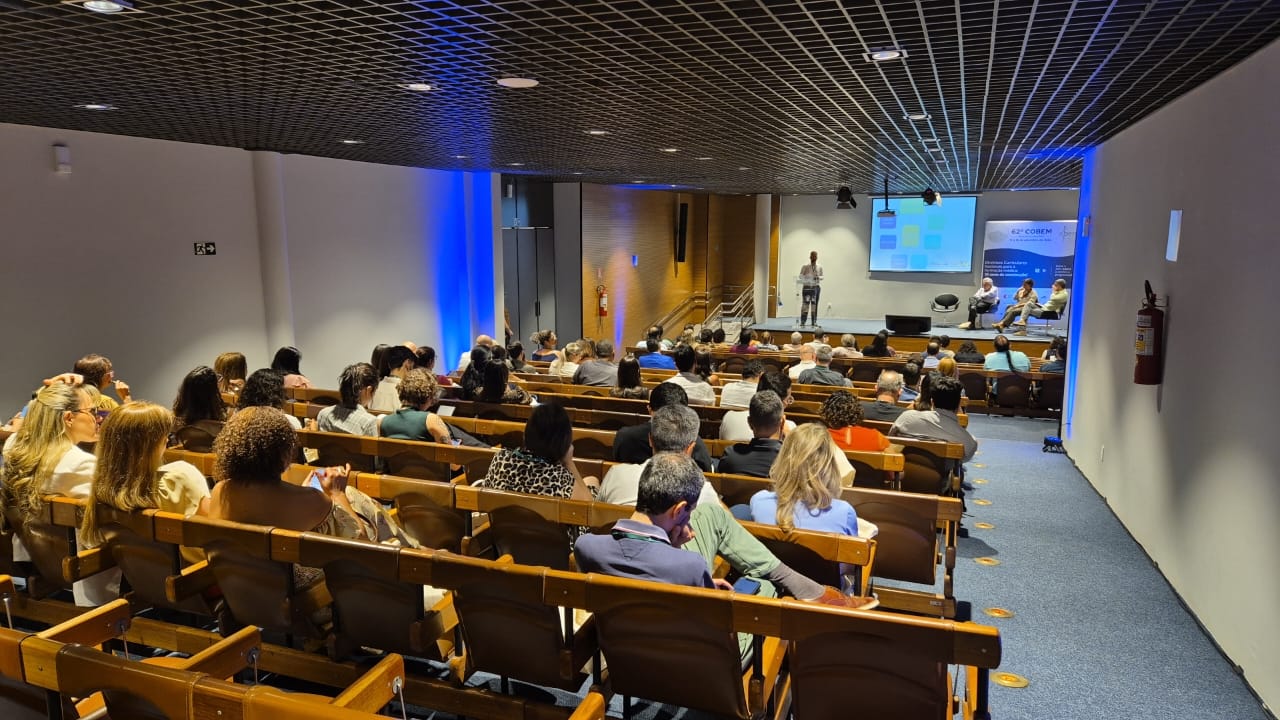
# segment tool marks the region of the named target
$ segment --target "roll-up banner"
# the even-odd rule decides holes
[[[991,277],[999,292],[1001,310],[1012,304],[1012,298],[1025,278],[1032,278],[1041,304],[1048,299],[1053,281],[1057,278],[1063,278],[1071,289],[1074,260],[1074,250],[1077,220],[1063,220],[1059,221],[986,221],[984,233],[983,277]]]

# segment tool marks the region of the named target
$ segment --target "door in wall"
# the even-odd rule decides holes
[[[506,307],[514,333],[513,340],[518,340],[525,344],[526,356],[533,353],[528,338],[535,332],[542,329],[554,329],[556,325],[554,268],[554,231],[550,228],[503,228],[504,287]]]

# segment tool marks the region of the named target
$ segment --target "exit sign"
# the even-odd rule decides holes
[[[216,244],[211,242],[203,243],[196,242],[198,243],[194,243],[194,254],[198,256],[216,255]]]

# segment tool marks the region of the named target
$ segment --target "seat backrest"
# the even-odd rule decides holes
[[[146,720],[178,720],[193,716],[193,687],[203,675],[128,660],[86,646],[64,645],[56,653],[58,691],[65,696],[87,697],[95,692],[103,692],[110,717]]]
[[[988,399],[988,377],[982,372],[964,371],[959,374],[959,379],[964,389],[966,397],[971,401],[979,401],[985,403]]]
[[[422,547],[433,549],[442,549],[457,553],[461,552],[462,540],[467,533],[465,518],[458,511],[442,505],[424,494],[411,492],[397,495],[394,500],[399,522],[404,531]]]
[[[779,561],[813,581],[822,584],[840,588],[842,581],[839,563],[828,560],[820,556],[817,552],[801,545],[779,538],[757,537],[760,541]]]
[[[1040,383],[1040,389],[1036,401],[1037,406],[1041,408],[1061,409],[1063,404],[1065,385],[1065,376],[1054,374],[1045,374]]]
[[[511,505],[492,509],[489,513],[492,538],[498,555],[511,555],[519,565],[543,566],[558,570],[568,570],[571,550],[565,526],[545,519],[535,511],[518,505]]]
[[[1011,408],[1025,408],[1030,406],[1030,391],[1031,381],[1026,375],[1016,375],[1012,373],[1002,373],[996,383],[993,401],[999,406]]]
[[[692,588],[590,574],[587,581],[587,602],[597,623],[600,645],[608,665],[611,686],[616,693],[738,718],[750,717],[744,686],[740,648],[734,632],[731,593],[711,594]]]
[[[448,463],[431,460],[411,451],[406,451],[384,456],[387,474],[427,480],[447,481],[451,478],[452,472]]]
[[[931,585],[935,582],[937,555],[937,538],[935,518],[893,498],[860,500],[855,498],[853,502],[858,517],[875,523],[879,529],[877,536],[877,550],[873,573],[876,577]]]
[[[955,309],[959,303],[959,298],[954,294],[947,293],[937,295],[932,302],[934,310],[944,310]]]
[[[196,595],[175,603],[168,600],[166,593],[166,580],[181,572],[181,560],[179,556],[179,546],[160,542],[144,537],[123,523],[111,521],[100,525],[105,544],[110,548],[112,556],[129,584],[131,595],[151,605],[205,615],[211,614],[211,608],[202,596]]]
[[[390,652],[404,653],[436,660],[442,659],[433,641],[434,637],[424,620],[426,615],[421,585],[397,581],[398,548],[394,547],[308,534],[303,535],[300,551],[301,561],[310,566],[322,567],[325,575],[324,581],[333,600],[334,656],[341,659],[363,645]],[[324,549],[323,554],[315,552],[319,547]]]
[[[29,592],[38,597],[50,594],[59,590],[70,590],[73,584],[65,579],[63,571],[64,560],[76,556],[75,528],[57,526],[38,518],[33,518],[21,526],[18,534],[29,554],[39,576],[39,583],[29,584]]]
[[[901,490],[908,492],[915,492],[927,494],[941,494],[949,487],[950,465],[948,460],[926,449],[910,446],[904,446],[903,454],[905,464],[901,482]]]
[[[596,431],[589,434],[579,431],[575,431],[573,440],[574,456],[590,459],[598,459],[605,460],[612,459],[612,446],[613,442],[612,433],[601,431]]]
[[[224,423],[222,421],[207,420],[184,426],[175,433],[177,439],[184,449],[193,452],[211,452],[213,444]]]

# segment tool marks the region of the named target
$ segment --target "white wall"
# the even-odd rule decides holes
[[[820,317],[882,318],[886,314],[930,315],[929,302],[938,294],[953,293],[963,298],[973,291],[981,277],[983,228],[986,220],[1056,220],[1076,218],[1078,193],[1074,191],[1038,191],[1030,192],[986,192],[979,197],[976,214],[973,271],[967,274],[871,273],[868,269],[873,198],[857,197],[858,206],[851,210],[836,210],[834,196],[786,196],[782,197],[779,251],[779,293],[783,303],[778,315],[799,315],[799,309],[793,281],[812,250],[817,250],[825,275],[820,312]]]
[[[1151,556],[1219,644],[1271,708],[1280,707],[1280,561],[1280,526],[1274,515],[1280,504],[1280,447],[1275,420],[1280,398],[1274,374],[1280,339],[1266,316],[1275,303],[1277,247],[1276,192],[1280,184],[1280,143],[1275,134],[1280,119],[1280,43],[1276,43],[1112,139],[1094,152],[1081,203],[1092,212],[1091,248],[1085,265],[1088,302],[1078,319],[1077,388],[1066,443],[1073,459]],[[1169,301],[1164,385],[1155,387],[1132,385],[1134,319],[1145,278]],[[1184,210],[1180,255],[1174,264],[1164,261],[1170,209]]]
[[[375,343],[411,340],[436,346],[448,367],[479,332],[493,334],[500,286],[494,231],[497,207],[496,176],[435,171],[298,156],[271,156],[255,172],[253,154],[243,150],[24,126],[0,125],[0,284],[7,297],[0,338],[0,409],[6,418],[24,402],[39,379],[69,369],[79,356],[93,351],[111,357],[119,377],[132,385],[135,396],[169,405],[185,372],[231,349],[246,353],[251,369],[268,365],[276,343],[269,343],[264,307],[291,304],[292,328],[274,328],[271,338],[292,337],[304,354],[302,368],[319,386],[334,387],[343,365],[367,359]],[[278,210],[280,268],[268,267],[265,294],[259,208]],[[73,174],[55,175],[51,143],[64,141],[71,149]],[[217,256],[195,257],[193,242],[217,242]],[[278,180],[277,196],[267,198],[262,187]]]
[[[15,125],[0,125],[0,284],[6,300],[0,327],[0,410],[6,421],[43,377],[70,370],[76,358],[95,351],[111,358],[119,378],[130,383],[136,396],[171,405],[179,380],[195,365],[212,363],[218,353],[229,350],[243,351],[254,364],[267,360],[250,156],[242,150]],[[73,172],[63,177],[54,173],[52,143],[63,142],[70,148]],[[194,257],[194,242],[217,242],[217,256]]]

